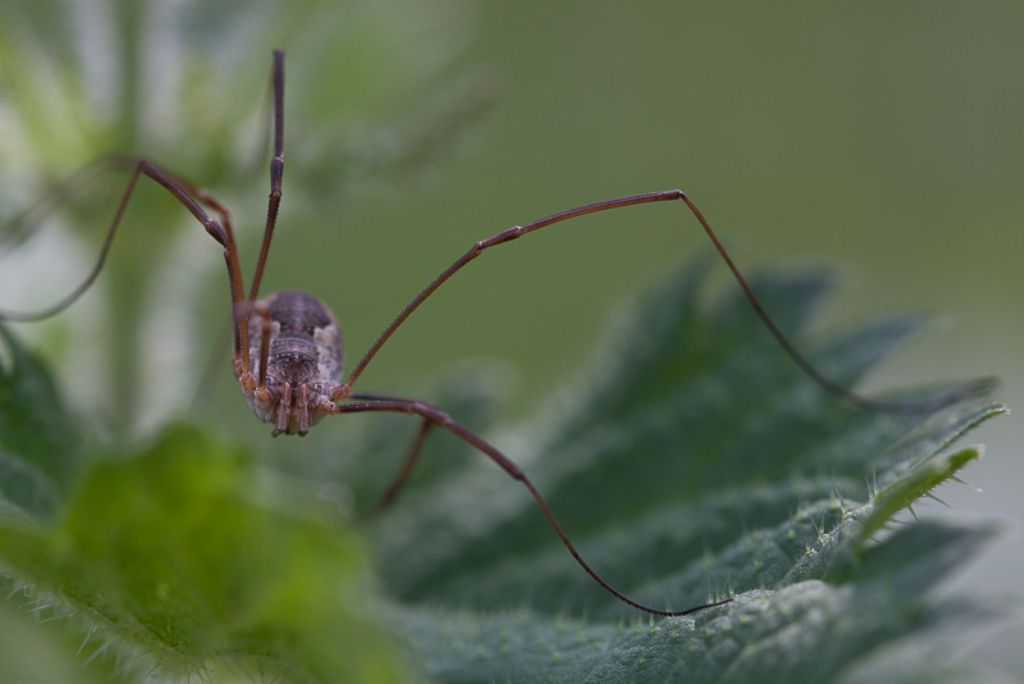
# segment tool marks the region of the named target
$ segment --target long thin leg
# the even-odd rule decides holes
[[[0,227],[0,244],[13,245],[32,234],[42,222],[45,215],[87,188],[99,175],[107,171],[133,172],[139,160],[116,154],[97,158],[56,183],[51,190]],[[229,210],[206,190],[196,185],[176,172],[163,168],[163,172],[201,204],[217,214],[228,241],[234,250],[234,234]],[[219,340],[214,346],[214,352],[207,361],[193,400],[194,408],[207,398],[212,388],[213,368],[223,351],[218,351],[227,341]],[[231,325],[237,352],[239,343],[237,327]],[[116,230],[116,226],[110,226],[107,231]],[[22,320],[30,320],[23,317],[31,314],[22,313]],[[7,315],[0,312],[0,320]],[[46,312],[34,312],[35,316]],[[107,240],[112,243],[113,235]],[[106,256],[101,253],[101,259]]]
[[[402,466],[394,479],[378,502],[361,517],[365,519],[369,519],[381,513],[394,503],[408,479],[418,459],[427,434],[434,424],[425,418],[407,450]],[[408,401],[403,397],[377,393],[351,393],[348,398],[355,400],[380,401]],[[425,402],[419,402],[437,411],[436,407]]]
[[[229,209],[206,190],[177,174],[164,169],[164,172],[199,202],[218,215],[221,224],[224,229],[234,255],[234,270],[237,276],[231,279],[232,300],[233,336],[236,355],[241,355],[243,342],[247,345],[248,328],[244,331],[240,330],[241,321],[235,313],[238,303],[241,299],[242,277]],[[229,274],[232,268],[229,264]]]
[[[102,270],[130,199],[140,176],[147,176],[168,190],[203,226],[206,230],[224,249],[224,255],[229,275],[232,299],[235,303],[241,298],[243,291],[237,249],[230,228],[230,220],[225,208],[204,192],[202,201],[215,208],[216,212],[229,219],[227,229],[208,215],[183,184],[180,178],[164,170],[148,160],[111,157],[109,162],[114,167],[125,168],[130,166],[131,174],[101,246],[100,252],[93,267],[82,282],[67,296],[52,306],[34,312],[0,311],[0,320],[26,322],[39,320],[55,315],[75,302],[91,285]]]
[[[197,201],[216,214],[229,242],[233,245],[235,244],[233,226],[229,209],[218,200],[204,188],[195,184],[177,173],[162,167],[163,172],[172,179]]]
[[[664,201],[682,201],[696,218],[733,275],[757,314],[784,350],[803,371],[828,392],[851,404],[867,410],[904,414],[928,413],[967,397],[986,391],[992,384],[991,379],[968,384],[919,401],[887,401],[864,397],[827,377],[805,358],[771,318],[739,270],[696,204],[680,188],[617,198],[585,205],[554,214],[524,225],[516,225],[475,243],[471,248],[437,276],[413,299],[383,331],[355,366],[345,383],[338,387],[332,398],[339,399],[349,396],[352,387],[370,362],[393,334],[417,308],[456,273],[489,248],[506,243],[551,225],[590,214],[619,208]]]
[[[378,401],[365,401],[336,405],[327,402],[319,408],[335,413],[388,412],[418,415],[427,421],[450,431],[489,457],[510,476],[524,485],[540,507],[548,521],[577,563],[602,587],[621,601],[635,608],[659,616],[680,616],[729,603],[731,599],[696,606],[680,611],[664,611],[642,604],[617,590],[602,577],[582,558],[559,523],[545,500],[520,468],[495,447],[436,408],[414,400],[391,399]]]
[[[257,390],[261,396],[268,396],[267,384],[270,343],[270,339],[272,332],[272,321],[268,308],[263,303],[259,302],[254,305],[253,309],[260,318],[260,345],[259,352],[258,371],[257,375],[258,379]]]
[[[123,155],[111,154],[95,159],[58,182],[52,190],[0,226],[0,241],[15,244],[35,231],[47,214],[86,188],[103,172],[114,171],[133,173],[141,160]],[[201,204],[217,214],[229,242],[235,244],[229,209],[207,191],[181,175],[162,166],[161,171]]]
[[[34,202],[6,221],[0,229],[0,246],[13,247],[29,237],[39,228],[45,215],[87,187],[102,173],[113,168],[121,168],[115,159],[104,157],[92,161],[57,182]]]
[[[238,333],[236,337],[236,353],[241,355],[241,373],[248,374],[250,370],[248,349],[248,334],[249,320],[252,313],[251,302],[256,301],[266,264],[280,206],[284,164],[283,154],[284,142],[284,55],[282,50],[273,50],[272,80],[274,107],[274,155],[271,161],[270,169],[271,191],[269,195],[265,228],[251,286],[247,297],[239,288],[239,298],[234,300],[234,316]]]
[[[248,299],[253,300],[257,298],[276,224],[282,193],[282,185],[284,165],[284,55],[282,50],[274,50],[272,74],[274,109],[274,155],[271,161],[270,170],[271,191],[269,195],[265,229]]]
[[[426,438],[434,423],[424,417],[407,451],[401,467],[393,480],[377,503],[361,516],[364,520],[375,517],[391,506],[396,500],[407,481],[419,459]]]

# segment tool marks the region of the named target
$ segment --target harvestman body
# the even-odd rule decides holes
[[[414,297],[373,343],[343,383],[343,354],[340,331],[335,317],[321,301],[301,291],[283,291],[257,299],[279,209],[284,165],[284,53],[273,52],[274,154],[270,167],[271,186],[265,230],[251,288],[245,292],[229,211],[214,197],[194,183],[147,160],[119,157],[102,159],[99,167],[121,169],[131,174],[92,270],[74,291],[52,307],[34,312],[0,312],[0,320],[31,321],[52,316],[75,302],[99,275],[139,176],[147,176],[172,193],[224,249],[231,295],[234,336],[233,368],[247,402],[259,418],[274,425],[273,434],[303,434],[327,415],[370,412],[406,413],[420,417],[420,424],[399,472],[371,514],[393,503],[416,463],[427,433],[436,426],[450,431],[492,459],[504,471],[527,488],[572,556],[595,581],[624,603],[658,616],[678,616],[729,603],[728,599],[676,611],[660,610],[637,602],[613,587],[582,559],[547,503],[522,470],[498,449],[432,405],[412,399],[352,392],[353,385],[387,340],[421,304],[458,271],[488,249],[552,225],[588,214],[648,203],[681,201],[687,206],[711,240],[762,321],[793,361],[823,388],[847,402],[867,410],[901,413],[927,413],[983,390],[988,383],[974,383],[916,402],[891,402],[866,398],[825,377],[798,351],[767,314],[694,202],[681,190],[669,190],[622,197],[573,208],[524,225],[516,225],[477,242]]]
[[[310,295],[299,291],[281,291],[255,302],[253,309],[259,314],[249,320],[249,366],[266,370],[260,381],[243,369],[241,359],[235,356],[235,371],[247,402],[261,420],[275,424],[274,436],[281,433],[305,435],[311,426],[333,411],[334,402],[330,398],[340,391],[343,359],[340,330],[334,317],[324,304]]]

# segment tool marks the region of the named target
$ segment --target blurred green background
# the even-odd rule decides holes
[[[297,288],[316,293],[336,310],[352,357],[359,354],[413,294],[475,240],[513,224],[601,198],[680,186],[693,195],[743,268],[826,262],[842,270],[842,287],[824,312],[822,331],[844,331],[871,317],[904,310],[935,313],[938,326],[874,373],[868,389],[995,374],[1002,378],[1010,408],[1024,406],[1024,366],[1017,347],[1024,336],[1022,237],[1024,165],[1024,6],[1017,2],[792,3],[568,2],[467,3],[299,3],[271,10],[271,3],[103,3],[42,3],[34,10],[2,2],[7,29],[0,33],[2,215],[11,216],[54,179],[106,150],[148,154],[212,189],[234,209],[247,269],[258,242],[268,181],[259,140],[271,47],[288,51],[286,198],[264,289]],[[516,379],[510,417],[521,416],[569,377],[616,306],[673,264],[709,248],[705,237],[682,207],[661,205],[629,209],[565,224],[487,254],[448,285],[395,336],[361,381],[361,389],[413,394],[444,368],[468,357],[507,359]],[[184,412],[226,327],[227,297],[219,251],[158,189],[142,188],[100,285],[66,316],[21,331],[67,369],[61,379],[98,433],[125,439]],[[118,179],[107,179],[29,242],[7,244],[0,260],[0,306],[25,308],[51,302],[83,272],[119,190]],[[938,495],[955,507],[1019,518],[1021,419],[1011,416],[984,428],[989,457],[966,475],[979,489],[947,487]],[[261,448],[301,456],[304,449],[329,449],[342,425],[325,424],[305,441],[268,441],[269,429],[252,421],[222,360],[200,415]],[[1022,543],[1010,538],[959,580],[1003,593],[1024,591]],[[1013,672],[1024,673],[1023,628],[997,633],[973,653]],[[61,71],[81,54],[98,54],[91,69]]]

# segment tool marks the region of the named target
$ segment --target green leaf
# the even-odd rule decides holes
[[[46,517],[53,513],[76,470],[77,444],[77,431],[66,412],[54,383],[40,362],[27,352],[5,327],[0,324],[0,343],[6,352],[0,359],[6,358],[7,364],[0,363],[0,515],[26,514]]]
[[[380,570],[394,603],[390,620],[429,674],[443,681],[831,681],[864,667],[880,650],[951,623],[969,625],[992,610],[934,600],[928,590],[996,533],[992,526],[933,521],[888,532],[894,516],[978,457],[977,448],[945,453],[956,438],[1005,409],[980,395],[928,415],[900,416],[859,411],[826,394],[795,367],[737,294],[705,307],[699,294],[709,264],[705,261],[662,284],[618,323],[615,334],[571,388],[543,404],[532,420],[498,436],[483,433],[525,468],[585,558],[616,587],[653,607],[677,610],[734,595],[737,602],[687,618],[649,620],[605,592],[575,563],[527,493],[484,457],[411,490],[371,531]],[[829,278],[820,272],[757,277],[752,284],[779,322],[828,374],[852,384],[919,323],[915,318],[894,318],[822,343],[802,338],[814,308],[828,290]],[[414,424],[356,457],[367,459],[403,452]],[[909,400],[948,388],[895,393]]]
[[[880,529],[897,513],[903,509],[907,509],[919,498],[930,494],[933,489],[948,480],[969,463],[980,458],[982,451],[980,447],[972,447],[947,455],[938,455],[910,470],[902,477],[889,484],[876,494],[870,514],[860,525],[857,542],[862,542]]]
[[[727,609],[705,612],[693,618],[639,619],[616,623],[568,618],[548,619],[526,611],[482,613],[414,609],[395,616],[411,636],[416,656],[438,679],[449,682],[504,681],[526,682],[711,681],[833,681],[863,663],[874,650],[921,630],[938,630],[947,620],[962,620],[968,616],[991,618],[996,611],[969,609],[952,601],[931,603],[922,600],[921,583],[936,580],[947,568],[932,561],[936,542],[950,555],[971,552],[994,533],[989,526],[924,525],[903,531],[868,556],[862,567],[865,579],[840,586],[813,580],[789,585],[781,589],[745,592]]]
[[[117,647],[125,661],[174,674],[259,671],[294,681],[395,681],[401,677],[401,665],[391,657],[386,639],[369,618],[369,577],[360,544],[346,525],[330,523],[303,501],[277,501],[276,507],[261,498],[244,455],[192,428],[172,427],[142,454],[115,456],[92,469],[75,492],[57,524],[51,527],[10,520],[0,526],[0,548],[9,573],[35,596],[44,597],[58,612],[71,613],[88,627],[90,638]]]
[[[83,634],[85,653],[117,652],[117,672],[126,681],[154,666],[164,673],[220,681],[261,676],[288,681],[389,681],[402,678],[407,661],[436,681],[596,682],[907,681],[962,678],[948,655],[982,626],[1020,609],[1012,601],[940,596],[935,588],[998,533],[996,524],[952,518],[919,521],[901,512],[979,458],[980,447],[951,448],[965,433],[1006,409],[982,396],[965,398],[930,415],[898,416],[859,411],[828,395],[795,368],[739,296],[706,305],[701,296],[707,260],[664,282],[618,322],[615,333],[582,376],[524,423],[496,433],[489,426],[501,403],[495,369],[462,368],[426,394],[520,461],[587,560],[615,586],[651,606],[676,610],[728,596],[735,602],[685,617],[656,619],[625,606],[594,583],[566,551],[527,492],[494,464],[443,430],[434,430],[420,471],[396,506],[367,527],[386,598],[379,599],[356,533],[332,510],[346,490],[364,511],[385,488],[417,426],[414,420],[384,419],[288,465],[288,475],[253,464],[244,452],[193,427],[171,426],[145,448],[90,456],[80,480],[64,469],[79,440],[72,431],[52,442],[68,420],[44,368],[8,336],[10,362],[0,380],[4,448],[57,484],[44,507],[0,478],[12,514],[0,516],[0,559],[14,587],[29,596],[33,607]],[[829,284],[823,273],[779,274],[753,279],[767,307],[821,367],[851,383],[917,324],[913,318],[892,319],[819,344],[802,335]],[[407,658],[397,660],[374,615],[399,638]],[[896,394],[910,398],[945,391],[941,387]],[[49,635],[40,647],[57,648],[64,637]]]
[[[100,643],[83,643],[81,634],[75,633],[68,621],[39,620],[40,604],[36,602],[26,602],[26,597],[20,592],[9,593],[0,603],[0,659],[3,664],[3,681],[21,684],[44,684],[72,682],[79,684],[101,684],[116,681],[115,667],[103,667],[108,663],[102,659],[103,651]],[[83,666],[88,660],[89,666]]]

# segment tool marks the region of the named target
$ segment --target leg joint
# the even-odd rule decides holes
[[[479,241],[475,243],[474,250],[481,251],[489,247],[516,239],[520,237],[524,234],[524,228],[520,225],[515,225],[487,238]]]
[[[452,425],[454,421],[446,413],[435,407],[419,401],[414,401],[410,406],[413,411],[434,423],[442,427],[448,427]]]
[[[226,233],[220,224],[214,219],[207,218],[203,222],[204,227],[209,235],[214,238],[217,242],[228,250],[231,248]]]

